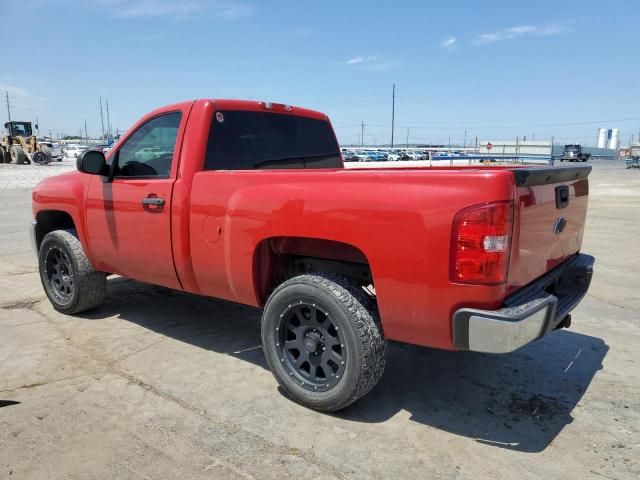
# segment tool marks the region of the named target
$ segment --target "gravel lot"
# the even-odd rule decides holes
[[[0,190],[17,190],[32,189],[38,182],[44,178],[66,172],[76,170],[75,160],[63,160],[60,162],[55,161],[47,165],[40,165],[34,164],[26,165],[0,164]]]
[[[594,166],[584,251],[597,256],[596,272],[590,293],[574,313],[573,328],[554,333],[514,353],[500,356],[439,351],[392,344],[385,378],[369,396],[336,415],[315,413],[284,398],[266,367],[259,345],[259,311],[248,307],[185,294],[120,278],[110,278],[107,303],[96,311],[77,317],[59,315],[44,298],[26,229],[30,216],[30,188],[43,175],[74,168],[67,164],[45,167],[0,165],[0,237],[3,247],[0,257],[0,473],[0,477],[22,479],[225,478],[234,479],[328,478],[585,479],[640,479],[640,269],[638,207],[640,203],[640,171],[625,170],[619,162],[601,162]]]

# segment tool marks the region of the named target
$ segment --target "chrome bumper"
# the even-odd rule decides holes
[[[30,236],[31,245],[35,255],[38,256],[38,250],[36,234],[37,225],[38,221],[32,220],[30,226],[29,232]]]
[[[462,350],[490,353],[509,353],[543,336],[550,331],[562,326],[570,311],[575,308],[587,292],[593,272],[594,257],[583,254],[578,254],[546,274],[528,286],[521,289],[507,299],[503,308],[494,311],[466,308],[456,311],[453,318],[453,335],[454,345]]]

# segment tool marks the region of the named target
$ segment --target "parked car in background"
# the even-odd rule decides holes
[[[53,161],[54,160],[59,162],[62,161],[63,154],[61,145],[59,143],[55,143],[43,141],[39,141],[38,143],[42,145],[46,146],[50,149],[51,153],[51,160]]]
[[[172,152],[168,152],[162,148],[158,147],[145,147],[135,152],[135,158],[140,161],[145,161],[150,160],[161,157]]]
[[[63,147],[63,158],[68,159],[75,159],[82,153],[88,149],[88,147],[75,144],[68,144]]]
[[[344,149],[342,151],[343,159],[344,161],[349,162],[355,162],[360,161],[360,159],[356,152],[352,150]]]

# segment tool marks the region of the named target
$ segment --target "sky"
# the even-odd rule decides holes
[[[319,110],[329,114],[341,144],[359,143],[364,121],[364,143],[388,144],[391,136],[392,85],[396,84],[394,143],[464,143],[486,140],[530,138],[595,145],[598,127],[621,129],[622,144],[640,135],[640,62],[638,58],[640,3],[636,0],[475,1],[413,2],[246,0],[25,0],[3,3],[3,18],[14,16],[21,21],[2,23],[2,44],[13,53],[10,61],[0,62],[0,93],[9,92],[12,120],[39,120],[40,134],[78,134],[86,120],[89,136],[101,133],[99,98],[108,99],[113,129],[125,130],[150,109],[192,98],[235,98],[280,102]],[[0,120],[7,121],[6,104],[1,100]]]

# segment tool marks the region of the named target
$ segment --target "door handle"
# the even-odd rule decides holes
[[[165,204],[165,200],[161,198],[155,197],[147,197],[143,199],[142,198],[142,202],[143,206],[162,206]]]

